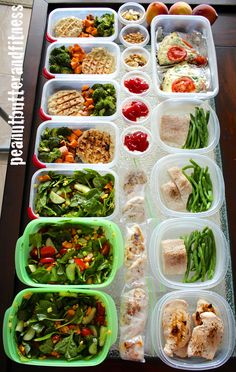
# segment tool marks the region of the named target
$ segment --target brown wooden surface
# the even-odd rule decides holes
[[[33,10],[32,18],[26,52],[24,67],[25,113],[24,154],[28,166],[8,167],[0,227],[0,261],[1,265],[0,274],[1,284],[0,305],[1,325],[5,309],[10,306],[16,293],[24,287],[15,277],[14,254],[16,240],[22,233],[25,226],[28,222],[27,209],[31,176],[35,170],[31,163],[36,130],[41,121],[38,114],[41,98],[42,87],[45,82],[44,78],[37,79],[38,74],[42,71],[46,43],[44,37],[47,13],[55,8],[60,1],[54,1],[36,0]],[[220,89],[219,93],[216,99],[216,109],[221,125],[221,139],[220,143],[223,163],[223,172],[225,180],[227,208],[233,265],[233,274],[236,270],[236,223],[236,193],[234,189],[236,182],[236,116],[235,111],[236,103],[236,6],[219,7],[219,18],[212,28],[217,53]],[[141,364],[126,362],[119,360],[107,360],[100,366],[96,367],[97,371],[112,370],[118,371],[135,370],[153,371],[160,368],[166,371],[174,371],[157,359],[148,359],[147,363]],[[0,348],[1,363],[0,372],[34,371],[39,368],[13,363],[5,357],[1,341]],[[225,367],[229,370],[234,369],[236,360],[232,358],[221,370]],[[59,7],[72,5],[79,2],[72,0],[59,5]],[[84,0],[83,7],[92,4]],[[119,8],[118,1],[114,7]],[[52,371],[52,369],[43,368],[47,370]],[[66,367],[64,370],[72,370]],[[58,367],[53,370],[60,370]]]

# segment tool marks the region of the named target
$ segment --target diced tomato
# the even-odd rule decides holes
[[[86,265],[83,260],[79,258],[75,258],[74,260],[77,266],[78,265],[80,269],[80,271],[84,271],[86,269]]]
[[[178,46],[172,46],[174,47],[170,47],[167,53],[167,56],[170,61],[179,62],[184,61],[187,55],[187,54],[186,50],[182,47]]]
[[[172,83],[172,92],[186,93],[187,92],[189,93],[197,91],[195,85],[193,81],[190,77],[181,77],[177,79]]]
[[[81,331],[81,335],[84,337],[88,336],[92,334],[92,331],[88,328],[83,328]]]
[[[199,56],[201,55],[197,56],[193,61],[190,62],[197,64],[198,65],[202,65],[200,66],[205,65],[207,64],[207,58],[203,56]]]
[[[48,257],[53,257],[56,253],[56,249],[52,246],[45,246],[40,249],[40,254],[41,258]]]

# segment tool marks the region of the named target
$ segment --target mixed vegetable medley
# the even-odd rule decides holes
[[[96,226],[92,227],[84,225],[71,226],[67,224],[63,226],[45,226],[35,233],[30,235],[30,246],[31,248],[26,269],[31,279],[37,283],[54,284],[100,284],[106,281],[110,274],[112,269],[113,259],[113,252],[111,244],[107,238],[103,228]]]
[[[69,361],[78,360],[82,359],[87,360],[96,356],[102,349],[105,343],[108,331],[105,306],[98,298],[84,294],[69,292],[56,292],[54,293],[30,293],[25,296],[17,312],[17,324],[15,330],[15,334],[16,340],[20,354],[29,359],[63,359]]]
[[[35,185],[36,190],[36,194],[34,202],[34,213],[39,216],[44,217],[58,217],[62,216],[67,217],[106,217],[113,213],[115,206],[115,199],[114,176],[108,173],[104,175],[99,174],[97,171],[90,169],[85,169],[83,170],[74,172],[68,176],[50,171],[48,173],[38,177],[39,184]]]

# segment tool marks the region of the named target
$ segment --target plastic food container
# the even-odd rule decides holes
[[[148,101],[145,99],[141,97],[138,97],[134,95],[125,99],[121,104],[121,114],[126,123],[129,124],[135,125],[136,124],[143,124],[147,122],[149,120],[151,112],[151,107]],[[135,121],[129,120],[123,113],[123,109],[126,105],[127,106],[133,102],[140,102],[144,104],[148,107],[148,112],[147,116],[143,117],[142,118]]]
[[[127,71],[139,70],[144,71],[142,70],[146,70],[149,65],[150,61],[150,54],[145,48],[137,46],[133,46],[126,49],[122,52],[121,59],[124,66]],[[126,58],[134,54],[138,54],[144,57],[146,61],[147,61],[145,65],[141,66],[131,66],[125,62]]]
[[[58,163],[45,163],[39,160],[38,156],[38,152],[41,136],[45,129],[48,128],[52,129],[53,128],[67,127],[74,130],[79,129],[83,131],[91,129],[95,129],[109,133],[112,139],[114,148],[113,151],[113,157],[109,163],[95,163],[102,166],[111,167],[115,166],[117,162],[118,158],[119,138],[119,130],[117,126],[111,122],[89,122],[91,123],[85,121],[80,123],[71,121],[66,123],[55,121],[47,121],[42,123],[41,123],[37,130],[33,160],[34,164],[35,165],[40,168],[51,167],[60,168],[62,164]],[[78,164],[82,164],[89,167],[91,163],[84,163],[81,161],[78,163],[62,163],[69,168],[77,168]]]
[[[121,29],[119,37],[121,43],[126,47],[135,46],[135,45],[143,47],[147,44],[148,44],[150,38],[149,33],[145,27],[141,25],[137,24],[130,24]],[[144,39],[142,42],[136,43],[131,43],[125,40],[124,37],[126,35],[130,33],[136,33],[138,32],[144,35]]]
[[[118,45],[112,42],[99,42],[93,39],[90,41],[84,38],[78,43],[84,50],[86,54],[92,51],[93,48],[104,48],[115,57],[115,71],[109,74],[61,74],[51,73],[49,67],[49,61],[50,55],[53,49],[63,46],[67,47],[72,46],[76,43],[70,41],[72,40],[68,38],[64,38],[63,41],[57,42],[57,41],[49,45],[46,52],[45,62],[45,66],[43,72],[45,77],[50,79],[51,78],[59,78],[61,79],[66,78],[70,78],[74,80],[93,79],[99,80],[106,79],[113,79],[118,75],[120,66],[120,49]]]
[[[162,115],[175,115],[194,114],[195,110],[195,107],[203,105],[203,101],[197,99],[185,98],[174,98],[162,102],[153,110],[152,115],[151,121],[153,134],[155,139],[162,150],[169,153],[185,153],[186,151],[190,151],[197,154],[202,154],[207,153],[214,150],[217,145],[219,141],[220,133],[220,127],[219,123],[218,118],[214,110],[205,102],[203,107],[205,111],[210,111],[210,116],[208,124],[208,129],[209,135],[208,146],[200,149],[184,149],[176,147],[171,146],[165,143],[160,137],[160,131],[161,121]]]
[[[124,75],[121,81],[121,84],[123,89],[127,94],[132,95],[141,96],[145,96],[149,93],[151,89],[152,83],[151,79],[148,74],[142,71],[136,70],[128,72]],[[130,91],[126,86],[125,88],[125,81],[132,79],[136,79],[134,78],[139,78],[145,81],[149,86],[149,88],[145,91],[141,93],[137,93],[131,92]]]
[[[139,24],[143,23],[145,20],[145,13],[146,13],[145,9],[141,4],[134,2],[129,2],[124,4],[119,8],[118,13],[118,17],[121,24],[126,25],[131,24],[129,23]],[[131,9],[135,10],[133,11],[138,11],[141,15],[139,19],[135,21],[134,20],[130,21],[122,17],[122,14],[126,11]]]
[[[93,79],[85,80],[81,79],[81,81],[75,80],[71,78],[69,79],[52,79],[46,82],[43,87],[41,103],[40,114],[42,120],[48,120],[52,119],[56,121],[58,120],[69,121],[85,121],[83,120],[90,121],[111,121],[115,119],[118,114],[118,110],[120,99],[120,88],[118,83],[114,80],[104,80],[100,78],[99,80],[91,80]],[[49,97],[55,93],[60,90],[77,90],[81,91],[82,87],[85,85],[93,86],[95,83],[104,84],[111,84],[115,87],[116,93],[116,101],[117,107],[116,111],[113,115],[107,116],[71,116],[49,115],[48,110],[48,101]]]
[[[99,219],[100,220],[95,219],[77,218],[46,218],[42,219],[37,219],[30,222],[26,227],[22,236],[18,240],[16,246],[15,259],[15,263],[17,275],[20,281],[29,286],[50,288],[52,287],[62,287],[63,285],[40,284],[31,279],[26,270],[27,263],[30,251],[30,235],[37,232],[44,227],[48,227],[68,225],[75,226],[82,225],[92,227],[96,227],[100,226],[104,229],[106,237],[112,245],[113,253],[113,264],[111,273],[105,282],[98,284],[66,285],[72,288],[87,288],[100,289],[109,286],[113,281],[118,270],[122,266],[123,260],[123,243],[121,231],[117,225],[110,221]]]
[[[81,293],[87,296],[95,296],[105,305],[107,317],[107,325],[110,332],[108,332],[104,346],[99,354],[88,360],[79,360],[69,361],[57,359],[27,359],[20,355],[17,348],[14,332],[17,322],[17,311],[24,297],[30,294],[39,293],[57,293],[62,291],[65,292],[65,287],[61,286],[60,288],[37,288],[32,288],[23,290],[16,295],[11,307],[6,310],[5,314],[3,327],[4,331],[3,336],[4,349],[7,356],[17,363],[40,366],[69,367],[77,367],[94,366],[103,362],[107,355],[112,344],[116,341],[117,337],[118,328],[117,313],[114,301],[109,295],[100,291],[85,289],[87,290],[79,289],[74,289],[67,292]]]
[[[160,99],[187,97],[202,99],[208,99],[216,96],[219,90],[218,75],[216,56],[215,48],[210,23],[205,17],[188,15],[159,15],[152,20],[151,27],[151,37],[152,53],[153,71],[155,88]],[[194,31],[200,32],[203,36],[207,45],[207,51],[208,63],[210,71],[210,81],[211,81],[209,89],[205,92],[193,93],[175,93],[165,92],[160,89],[161,81],[157,71],[157,67],[156,54],[157,50],[156,33],[160,26],[163,30],[164,34],[168,34],[175,31],[185,33],[190,33]]]
[[[231,356],[234,350],[235,342],[235,320],[231,308],[224,298],[214,292],[194,289],[196,290],[184,290],[171,292],[163,296],[157,303],[154,309],[151,321],[151,329],[150,329],[154,350],[164,363],[174,368],[186,370],[206,370],[219,367],[225,363]],[[162,318],[164,307],[168,302],[177,299],[181,299],[186,301],[189,305],[188,310],[192,315],[196,310],[197,302],[200,298],[205,300],[217,308],[220,317],[224,324],[224,333],[222,342],[217,351],[213,360],[207,360],[203,358],[192,357],[190,358],[182,358],[175,356],[172,358],[168,356],[164,353],[164,349],[165,341],[162,328]]]
[[[35,199],[37,193],[38,177],[47,174],[51,171],[57,174],[61,174],[67,176],[73,175],[74,171],[69,169],[64,166],[59,169],[51,168],[44,169],[40,169],[33,174],[31,181],[30,192],[29,205],[28,212],[29,218],[33,219],[41,217],[35,214],[35,207],[34,203]],[[92,169],[96,170],[99,174],[103,175],[108,174],[112,174],[114,177],[115,195],[114,200],[115,198],[115,208],[113,213],[105,217],[96,217],[96,219],[102,219],[100,218],[106,219],[113,220],[117,214],[119,209],[119,182],[117,174],[111,169],[106,169],[106,167],[97,165],[89,165],[89,168],[83,165],[77,164],[76,171],[88,169]],[[59,217],[60,219],[63,218],[70,218],[68,217]],[[89,219],[95,216],[85,218]],[[49,217],[50,219],[53,217]]]
[[[147,155],[151,151],[153,143],[152,136],[152,134],[147,128],[143,127],[141,129],[139,125],[130,126],[123,131],[121,135],[121,145],[126,153],[133,157],[142,157]],[[146,134],[147,134],[147,139],[149,143],[149,144],[146,150],[142,152],[140,151],[133,151],[129,150],[127,146],[124,144],[125,136],[129,134],[132,134],[140,131]]]
[[[214,287],[222,281],[227,271],[229,254],[226,238],[220,228],[214,223],[208,220],[191,217],[184,217],[186,218],[168,219],[158,225],[153,232],[150,242],[149,249],[149,258],[152,271],[156,279],[168,288],[181,289],[191,289],[195,288],[200,289],[205,289]],[[184,275],[166,275],[163,270],[162,257],[161,241],[168,239],[178,239],[182,236],[190,235],[193,231],[197,230],[202,231],[205,227],[209,227],[213,232],[215,238],[216,248],[216,265],[214,277],[211,280],[199,281],[192,283],[183,283],[183,279]]]
[[[163,214],[170,217],[208,217],[214,214],[221,208],[224,198],[224,181],[222,173],[220,169],[216,163],[208,157],[202,155],[198,155],[191,152],[187,152],[183,154],[173,154],[165,156],[158,161],[155,164],[151,174],[151,185],[154,195],[156,195],[156,200]],[[202,167],[208,166],[211,179],[213,187],[213,201],[211,207],[207,211],[195,213],[190,212],[186,211],[176,211],[168,208],[164,200],[161,189],[161,185],[171,180],[166,170],[174,166],[182,168],[188,164],[190,159],[192,159],[196,162]]]
[[[118,18],[117,13],[113,9],[109,8],[58,8],[49,13],[48,22],[47,32],[46,36],[48,41],[52,42],[59,39],[63,39],[65,38],[56,37],[54,33],[54,28],[56,23],[61,19],[67,17],[71,17],[71,16],[79,18],[83,20],[86,19],[86,16],[91,15],[100,17],[106,13],[110,14],[114,14],[114,32],[111,36],[107,37],[96,37],[92,40],[101,41],[112,41],[116,39],[118,34]],[[76,37],[74,38],[69,38],[75,42],[85,39],[82,37]]]

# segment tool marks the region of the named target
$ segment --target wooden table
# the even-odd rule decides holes
[[[32,156],[36,129],[40,121],[38,113],[40,104],[42,87],[45,79],[38,79],[38,75],[42,72],[44,57],[41,53],[45,40],[46,19],[49,12],[59,6],[70,6],[83,1],[72,1],[64,2],[60,0],[37,0],[34,4],[25,57],[23,78],[25,94],[25,121],[23,158],[27,162],[27,166],[8,166],[0,227],[1,246],[0,253],[0,260],[1,292],[0,296],[1,306],[1,323],[5,311],[11,304],[16,293],[25,287],[15,278],[14,255],[16,239],[22,234],[26,225],[29,221],[27,215],[27,208],[29,196],[29,188],[31,176],[36,170],[32,164]],[[231,246],[233,275],[236,271],[236,194],[235,190],[236,180],[236,74],[236,9],[235,0],[225,0],[226,5],[216,7],[219,17],[212,28],[217,54],[220,90],[216,100],[216,109],[221,126],[221,137],[220,142],[223,165],[223,171],[225,182],[229,229]],[[107,360],[101,365],[96,367],[96,371],[113,370],[138,370],[153,371],[160,368],[165,371],[174,371],[158,359],[147,359],[147,364],[130,363],[119,360]],[[36,371],[33,367],[13,363],[5,356],[1,339],[1,372]],[[235,366],[236,359],[232,358],[220,370],[226,367],[231,371]],[[98,6],[99,0],[92,3],[83,2],[83,6]],[[112,1],[113,7],[117,10],[122,1]],[[220,2],[216,0],[210,3],[217,4]],[[144,5],[150,1],[144,0]],[[201,0],[197,4],[206,2]],[[195,0],[188,3],[196,3]],[[72,370],[66,367],[64,370]]]

